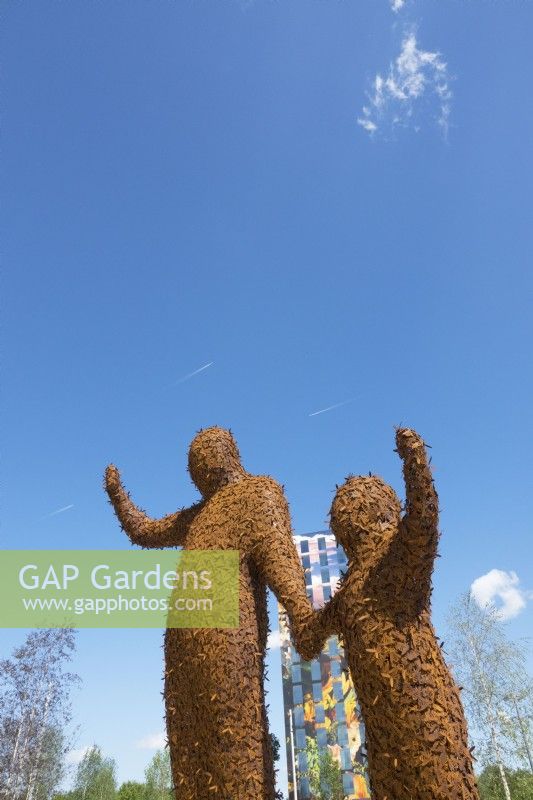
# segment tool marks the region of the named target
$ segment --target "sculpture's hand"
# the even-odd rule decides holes
[[[310,661],[318,657],[323,648],[326,641],[333,631],[330,630],[331,624],[329,619],[329,615],[325,614],[325,609],[318,611],[313,611],[297,625],[292,626],[291,631],[296,649],[304,660]]]
[[[316,657],[321,648],[320,644],[317,640],[317,628],[318,616],[317,612],[311,611],[308,616],[291,625],[291,634],[296,648],[303,659],[309,661]]]
[[[105,476],[105,487],[106,491],[110,497],[115,496],[117,492],[121,487],[121,481],[120,474],[118,468],[114,464],[110,464],[106,469]]]
[[[403,461],[407,456],[410,453],[417,447],[424,446],[421,437],[416,432],[409,428],[399,428],[396,429],[396,445],[399,454]]]

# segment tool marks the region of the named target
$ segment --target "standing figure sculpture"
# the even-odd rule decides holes
[[[376,800],[477,800],[478,796],[467,738],[466,724],[458,689],[445,662],[430,619],[431,578],[438,545],[438,498],[434,487],[423,440],[411,429],[399,429],[396,436],[397,450],[402,459],[406,491],[406,514],[401,517],[401,503],[393,489],[377,477],[351,477],[338,489],[331,508],[331,528],[348,557],[348,570],[337,593],[319,615],[319,623],[314,622],[315,644],[303,654],[310,659],[320,650],[327,635],[338,634],[342,640],[364,719],[372,796]]]
[[[301,632],[308,631],[312,608],[306,595],[303,572],[293,540],[287,501],[280,486],[272,478],[248,474],[241,465],[238,448],[230,432],[217,427],[202,430],[192,442],[189,452],[189,473],[203,496],[198,504],[158,520],[150,519],[134,505],[121,483],[117,468],[110,464],[106,473],[106,489],[122,526],[134,544],[156,548],[180,546],[193,550],[238,550],[240,555],[239,579],[240,623],[237,629],[167,629],[165,636],[165,695],[167,730],[176,800],[274,800],[275,781],[263,686],[268,627],[266,591],[269,586],[288,612],[294,638],[298,641]]]

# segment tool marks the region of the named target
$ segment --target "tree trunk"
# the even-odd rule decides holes
[[[498,763],[498,768],[506,800],[511,800],[511,796],[504,769],[503,765],[500,760]]]
[[[480,661],[480,657],[474,641],[471,637],[470,642],[478,670],[480,679],[485,695],[485,702],[487,707],[493,750],[506,800],[512,800],[509,787],[501,757],[501,752],[497,741],[496,720],[496,715],[493,707],[489,689],[486,683],[485,676]]]
[[[38,734],[37,749],[33,767],[32,767],[28,783],[28,787],[26,796],[26,800],[32,800],[35,783],[38,775],[39,768],[39,764],[41,756],[43,740],[46,732],[46,726],[52,690],[51,684],[49,686],[45,701],[43,717],[41,724],[41,729]]]
[[[18,728],[17,735],[15,741],[12,757],[7,778],[6,787],[6,796],[7,794],[7,790],[9,790],[11,784],[14,771],[17,760],[20,741],[22,733],[23,725],[23,718],[21,718]]]

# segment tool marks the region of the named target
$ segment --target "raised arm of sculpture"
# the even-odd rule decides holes
[[[432,531],[438,526],[438,498],[427,456],[425,443],[420,435],[411,429],[399,428],[396,433],[396,440],[397,450],[403,462],[403,472],[406,491],[406,505],[403,519],[410,527],[422,528],[427,531]]]
[[[308,637],[313,635],[312,621],[317,617],[307,596],[303,570],[294,541],[288,505],[282,489],[277,482],[269,478],[257,478],[260,483],[260,490],[254,498],[257,505],[254,509],[253,522],[248,529],[250,538],[250,550],[255,565],[267,585],[287,612],[295,645],[304,657],[309,648],[306,644]]]
[[[203,503],[199,503],[159,519],[152,519],[134,504],[121,482],[120,474],[116,466],[111,464],[107,467],[105,475],[105,488],[120,524],[132,543],[145,548],[158,548],[179,546],[183,544],[189,526],[202,507]]]
[[[404,610],[416,613],[429,608],[431,589],[431,579],[439,541],[438,520],[438,497],[434,484],[428,460],[425,443],[420,435],[411,429],[399,428],[396,433],[397,451],[403,462],[403,472],[406,490],[405,513],[401,521],[397,535],[379,570],[386,570],[390,579],[396,582],[397,591],[392,595],[397,597]]]

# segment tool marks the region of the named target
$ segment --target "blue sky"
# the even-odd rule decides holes
[[[214,424],[232,427],[249,471],[272,474],[284,484],[298,533],[323,528],[334,488],[349,472],[377,471],[401,491],[400,466],[392,449],[394,424],[416,426],[431,445],[441,500],[443,539],[435,578],[434,615],[440,631],[449,602],[492,568],[516,573],[524,590],[533,589],[531,461],[532,230],[531,225],[533,108],[527,92],[533,7],[530,3],[409,0],[395,13],[387,0],[212,1],[74,3],[5,2],[2,28],[3,205],[2,292],[3,449],[1,545],[5,548],[120,548],[126,545],[100,487],[104,466],[113,459],[137,502],[154,515],[167,513],[197,497],[185,470],[187,445],[198,428]],[[75,703],[81,746],[96,741],[119,762],[120,778],[139,777],[152,752],[134,744],[162,729],[160,633],[83,631],[76,664],[84,685]],[[279,657],[271,654],[273,726],[280,730]],[[524,637],[532,632],[531,602],[510,623],[511,634]],[[1,632],[2,653],[9,651],[22,632]],[[369,118],[378,125],[372,134],[357,121]],[[314,417],[311,413],[349,400],[346,404]],[[180,379],[210,362],[211,366],[185,381]]]

